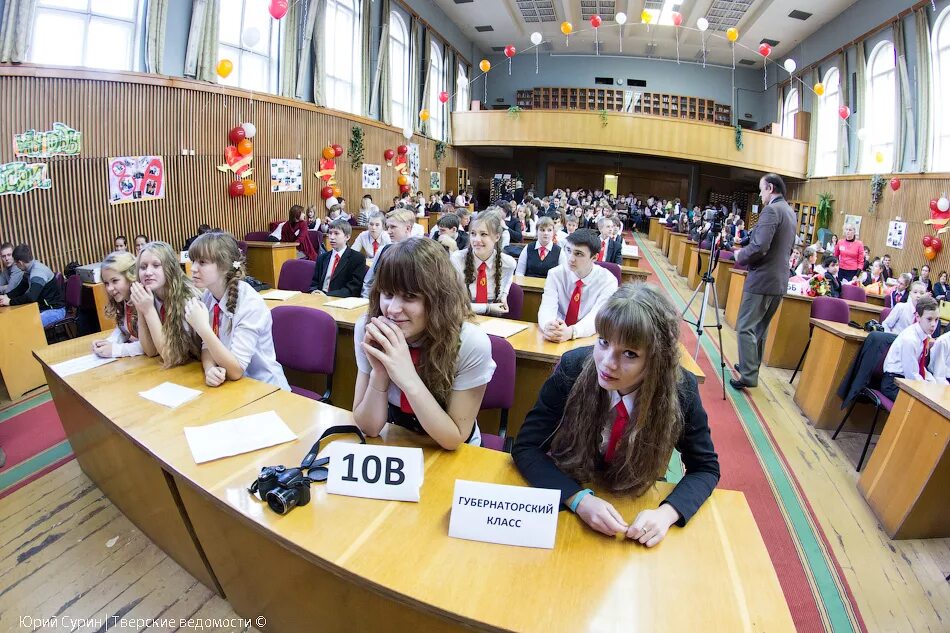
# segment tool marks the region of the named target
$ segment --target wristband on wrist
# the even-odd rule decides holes
[[[593,492],[590,488],[579,491],[575,496],[573,500],[569,506],[570,511],[576,513],[577,508],[580,502],[583,498],[589,494],[593,496]]]

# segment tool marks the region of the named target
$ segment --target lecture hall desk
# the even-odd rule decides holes
[[[897,539],[950,537],[950,408],[950,386],[898,379],[899,393],[879,441],[858,481],[858,487],[890,537]]]
[[[671,231],[667,255],[668,260],[675,266],[679,258],[679,254],[685,241],[688,237],[688,234]]]
[[[715,307],[714,302],[718,298],[718,306],[720,310],[725,310],[727,306],[727,302],[732,270],[735,264],[735,260],[724,260],[721,256],[713,272],[713,276],[715,280],[716,295],[716,299],[710,294],[708,303],[710,307]]]
[[[0,307],[0,364],[0,374],[10,399],[15,401],[25,393],[46,384],[42,368],[33,357],[33,350],[47,348],[47,343],[37,303],[28,304]]]
[[[690,290],[694,290],[699,284],[708,267],[711,251],[707,249],[701,249],[696,245],[689,248],[689,259],[686,272],[687,284]]]
[[[664,225],[660,233],[660,238],[659,247],[664,256],[669,257],[670,243],[673,233],[671,227]]]
[[[88,306],[94,309],[97,316],[100,331],[107,332],[113,329],[115,325],[113,320],[108,318],[105,314],[105,309],[108,304],[108,294],[105,287],[105,283],[82,283],[82,301],[83,305]]]
[[[660,223],[660,218],[656,217],[651,217],[649,220],[648,233],[647,235],[648,239],[659,245],[661,232],[664,228],[665,225]]]
[[[698,247],[698,243],[687,238],[682,243],[676,254],[676,259],[671,261],[679,276],[686,278],[689,273],[689,263],[692,247]]]
[[[248,274],[276,288],[283,263],[296,258],[297,247],[296,243],[268,242],[249,241],[247,245],[246,266]]]

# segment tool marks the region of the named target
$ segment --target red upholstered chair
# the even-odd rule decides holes
[[[893,308],[891,307],[886,307],[882,309],[880,316],[880,323],[882,323],[882,325],[891,312]]]
[[[834,321],[845,324],[849,323],[850,317],[849,307],[844,299],[820,296],[814,299],[810,313],[811,318]],[[809,323],[809,338],[805,348],[797,364],[789,383],[791,384],[801,367],[810,345],[813,328]]]
[[[605,268],[613,274],[617,280],[619,286],[622,284],[621,266],[611,262],[606,262],[596,261],[596,264]]]
[[[496,365],[496,369],[483,397],[480,410],[495,409],[501,409],[499,431],[497,435],[482,433],[481,438],[482,446],[489,449],[510,452],[513,441],[507,434],[508,410],[514,405],[515,393],[515,375],[516,359],[515,352],[512,346],[506,339],[489,334],[492,348],[492,357]]]
[[[78,316],[81,303],[82,281],[77,273],[65,280],[65,297],[66,309],[64,318],[45,326],[44,330],[48,339],[57,340],[56,334],[60,331],[64,331],[67,339],[75,338],[78,333]],[[58,283],[62,283],[63,277],[61,273],[56,273],[55,279]]]
[[[332,379],[335,367],[335,356],[337,336],[337,326],[335,320],[328,314],[318,309],[300,306],[279,306],[270,311],[273,321],[272,334],[276,355],[276,360],[284,367],[307,373],[322,374],[326,376],[326,392],[321,395],[309,390],[291,385],[291,392],[319,401],[329,401],[332,389]]]
[[[244,242],[252,242],[250,241],[260,242],[267,241],[267,238],[270,236],[270,232],[262,231],[258,231],[254,232],[249,232],[245,235]]]
[[[849,284],[842,284],[840,294],[842,299],[862,302],[866,302],[867,298],[865,289],[862,287]]]
[[[277,288],[283,290],[296,290],[302,292],[308,292],[314,274],[316,262],[304,259],[295,259],[286,261],[282,264],[280,274],[278,279]]]
[[[520,320],[523,312],[524,291],[520,285],[512,282],[507,297],[509,312],[502,317],[511,320]]]

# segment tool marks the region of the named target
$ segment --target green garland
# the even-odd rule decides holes
[[[601,121],[602,127],[606,127],[608,124],[608,111],[605,109],[601,109],[603,110],[600,110],[599,114]]]
[[[883,198],[883,193],[887,181],[882,175],[874,175],[871,180],[871,202],[868,209],[869,214],[874,213],[878,205]]]
[[[507,111],[509,116],[517,120],[520,114],[523,110],[522,108],[516,105],[514,105],[509,107]]]
[[[738,151],[742,150],[744,146],[743,139],[743,130],[741,126],[737,124],[735,127],[735,144]]]
[[[434,159],[438,167],[445,156],[447,145],[444,141],[440,141],[435,144]]]
[[[352,126],[351,131],[349,154],[350,164],[353,169],[358,169],[363,162],[364,156],[364,138],[365,132],[360,126]]]

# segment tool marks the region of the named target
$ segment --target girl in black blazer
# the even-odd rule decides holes
[[[651,548],[662,540],[672,524],[683,527],[709,496],[719,480],[719,466],[695,377],[679,368],[679,315],[667,297],[648,284],[624,284],[599,311],[596,318],[597,341],[594,346],[566,352],[551,378],[547,380],[518,435],[512,454],[516,465],[532,486],[560,489],[562,504],[579,515],[591,528],[610,536],[620,533]],[[596,497],[586,485],[589,481],[604,489],[640,497],[664,473],[673,449],[680,451],[687,473],[658,508],[641,512],[629,524],[611,504]]]

